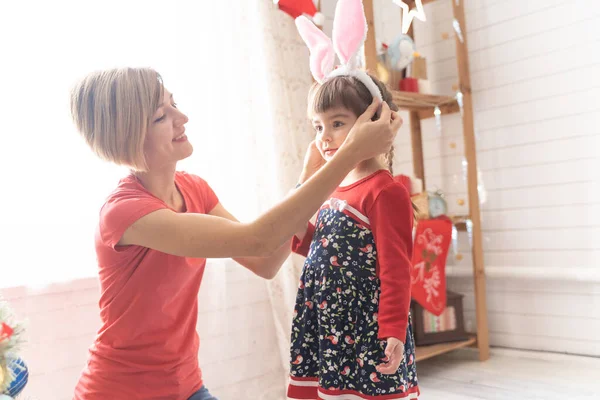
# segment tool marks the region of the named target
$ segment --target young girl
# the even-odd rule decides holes
[[[394,181],[391,172],[393,153],[364,161],[348,174],[340,186],[320,209],[314,226],[309,223],[306,232],[297,234],[292,246],[294,251],[307,257],[301,276],[294,313],[291,342],[291,377],[287,395],[292,399],[415,399],[419,393],[417,382],[414,345],[409,313],[410,293],[410,263],[412,248],[413,211],[409,194],[403,185]],[[376,96],[380,96],[392,109],[397,109],[389,92],[380,81],[364,73],[343,70],[318,81],[310,90],[308,112],[316,133],[316,147],[325,161],[331,160],[357,119]],[[341,7],[349,6],[353,1],[339,0],[336,21]],[[305,39],[306,33],[300,22],[299,27]]]

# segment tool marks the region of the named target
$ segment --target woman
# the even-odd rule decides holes
[[[261,277],[272,279],[289,253],[289,240],[308,220],[348,173],[361,161],[386,152],[402,122],[384,103],[380,108],[381,118],[377,121],[370,121],[380,106],[375,103],[362,115],[335,156],[322,169],[312,168],[314,152],[309,152],[303,175],[311,177],[285,200],[250,223],[240,223],[220,204],[216,195],[204,180],[194,175],[176,171],[177,162],[190,156],[193,150],[184,130],[188,119],[176,106],[172,95],[164,88],[160,75],[152,69],[121,68],[89,74],[72,91],[71,110],[75,124],[93,151],[103,159],[131,168],[131,174],[121,180],[102,208],[95,239],[101,289],[100,308],[102,326],[90,350],[90,356],[75,390],[75,400],[183,399],[204,400],[214,399],[203,385],[197,357],[199,341],[196,331],[197,313],[197,296],[207,258],[232,258]]]

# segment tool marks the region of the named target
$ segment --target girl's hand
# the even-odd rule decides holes
[[[393,337],[387,338],[387,345],[385,350],[385,354],[387,358],[387,363],[380,364],[376,368],[379,373],[386,374],[392,374],[396,373],[404,356],[404,343],[398,339]]]
[[[316,145],[316,141],[312,141],[309,146],[306,153],[304,160],[304,165],[303,170],[300,176],[298,183],[302,184],[307,180],[314,174],[324,165],[326,161],[322,157]]]

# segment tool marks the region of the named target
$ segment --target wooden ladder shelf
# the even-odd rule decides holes
[[[467,33],[463,1],[450,0],[453,8],[453,16],[461,25],[463,40],[455,37],[456,49],[456,59],[459,77],[458,87],[463,96],[462,120],[465,155],[467,166],[468,199],[470,208],[469,215],[461,217],[463,228],[465,218],[472,222],[472,245],[473,267],[477,328],[477,335],[467,341],[417,347],[417,360],[424,360],[459,348],[476,345],[479,352],[479,358],[483,361],[489,359],[489,339],[486,298],[486,287],[483,254],[478,186],[476,153],[470,76],[467,43]],[[409,111],[414,175],[422,180],[425,188],[425,175],[421,129],[421,119],[433,117],[436,105],[445,114],[461,111],[454,97],[430,95],[392,90],[394,101],[400,108]],[[373,0],[363,0],[368,27],[368,33],[365,44],[365,62],[367,70],[372,72],[377,71],[377,54],[374,23]],[[405,1],[413,9],[415,1]],[[422,0],[423,5],[437,0]],[[414,38],[412,25],[408,34]]]

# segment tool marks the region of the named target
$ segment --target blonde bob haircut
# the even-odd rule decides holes
[[[161,76],[151,68],[118,68],[91,73],[76,84],[71,91],[71,114],[76,127],[92,150],[101,158],[110,162],[128,167],[135,171],[146,171],[147,165],[144,154],[144,141],[151,119],[163,100],[164,90]]]

